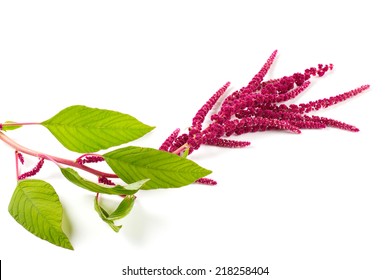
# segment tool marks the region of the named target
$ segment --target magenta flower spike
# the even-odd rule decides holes
[[[33,169],[18,176],[18,180],[22,180],[35,175],[40,171],[44,163],[44,159],[42,158],[40,158],[39,162],[37,164]]]
[[[85,154],[76,159],[76,163],[77,163],[81,165],[88,163],[96,163],[104,161],[104,158],[102,156],[98,155],[89,154]]]
[[[17,157],[21,164],[24,164],[24,158],[23,154],[16,151],[15,154],[16,152]]]
[[[104,184],[110,186],[114,186],[115,184],[115,183],[106,177],[102,176],[101,176],[99,177],[98,178],[98,182],[102,184]]]
[[[200,184],[209,185],[215,185],[218,183],[215,180],[207,178],[201,178],[195,181],[195,182]]]
[[[0,122],[0,140],[9,146],[14,150],[17,185],[11,199],[8,209],[12,217],[33,234],[58,246],[68,249],[74,249],[62,227],[62,206],[54,187],[48,182],[38,179],[29,179],[40,171],[45,161],[54,162],[66,180],[87,191],[95,193],[94,207],[100,218],[116,232],[122,227],[115,222],[130,213],[139,190],[149,190],[181,187],[194,183],[212,186],[218,183],[207,176],[212,172],[186,157],[204,145],[226,148],[245,148],[251,143],[235,136],[270,130],[284,131],[285,133],[300,134],[302,129],[321,129],[332,127],[353,132],[360,131],[357,127],[341,121],[311,114],[321,109],[329,107],[351,98],[369,89],[369,85],[364,85],[337,95],[304,103],[294,103],[294,99],[309,88],[313,79],[322,78],[333,69],[333,64],[321,64],[290,75],[266,80],[266,76],[276,57],[277,51],[274,51],[256,75],[241,89],[229,92],[229,81],[216,91],[196,113],[188,129],[182,133],[177,127],[157,149],[133,146],[117,147],[137,139],[150,132],[154,127],[145,124],[130,115],[110,110],[77,105],[69,106],[43,122]],[[41,125],[48,129],[59,142],[70,151],[80,153],[79,157],[74,160],[64,158],[37,151],[23,146],[8,136],[8,132],[28,125]],[[106,211],[100,194],[121,196],[122,200],[113,211]],[[24,154],[38,159],[37,165],[29,171],[20,174],[21,165],[24,161]],[[93,182],[84,176],[84,172],[97,177]],[[97,153],[109,148],[112,150],[101,154]],[[101,169],[103,164],[108,172]]]
[[[177,128],[171,134],[163,143],[160,147],[159,150],[168,151],[177,137],[181,129]]]
[[[301,133],[301,129],[322,129],[328,127],[332,127],[353,132],[360,131],[354,126],[340,121],[307,114],[339,103],[368,90],[369,85],[363,85],[357,88],[335,96],[305,103],[287,105],[283,102],[292,100],[300,94],[307,90],[313,78],[320,78],[333,69],[333,64],[319,64],[315,67],[306,68],[302,73],[296,73],[276,79],[264,80],[267,73],[276,57],[277,51],[274,51],[260,70],[247,85],[225,97],[220,106],[207,122],[206,115],[215,107],[217,102],[228,89],[230,83],[227,83],[212,96],[196,113],[187,132],[180,135],[176,129],[161,147],[170,152],[180,151],[185,145],[191,153],[204,145],[232,148],[239,148],[248,146],[251,142],[227,139],[232,136],[273,129],[283,130],[297,134]],[[206,179],[202,178],[198,183],[208,184]]]
[[[245,147],[250,145],[250,142],[246,141],[242,141],[232,140],[220,138],[215,138],[207,139],[207,137],[204,141],[204,144],[209,145],[217,146],[219,147],[236,148],[240,148]]]

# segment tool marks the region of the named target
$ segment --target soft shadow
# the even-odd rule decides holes
[[[62,228],[64,232],[64,233],[68,236],[69,240],[73,232],[73,228],[67,212],[65,207],[63,207],[63,215],[62,224]]]
[[[154,235],[166,225],[166,224],[161,216],[156,216],[151,213],[146,211],[142,204],[136,202],[129,216],[122,220],[118,221],[118,224],[122,224],[123,226],[121,229],[122,234],[133,244],[137,245],[141,245],[147,243],[150,237]]]

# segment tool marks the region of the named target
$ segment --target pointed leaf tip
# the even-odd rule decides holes
[[[89,191],[97,193],[101,193],[115,195],[131,195],[136,193],[142,186],[144,184],[149,180],[147,179],[141,180],[124,186],[118,185],[112,187],[108,186],[104,186],[85,179],[80,176],[76,171],[71,168],[61,168],[61,172],[65,178],[74,184]]]
[[[39,180],[28,179],[19,181],[16,187],[8,207],[9,212],[14,219],[26,229],[36,236],[53,244],[67,249],[74,250],[67,236],[62,229],[63,210],[59,198],[54,189],[49,183]]]
[[[130,147],[121,148],[105,154],[103,156],[110,167],[124,182],[129,183],[136,182],[145,178],[151,179],[143,185],[140,189],[175,188],[187,185],[193,183],[198,179],[208,175],[212,172],[200,166],[196,163],[190,160],[165,151],[148,148],[129,146]]]
[[[151,131],[154,127],[146,125],[135,118],[129,115],[114,111],[89,107],[80,105],[74,105],[64,109],[51,118],[41,123],[44,126],[52,133],[63,146],[72,151],[83,153],[89,153],[93,152],[130,142],[139,138]]]

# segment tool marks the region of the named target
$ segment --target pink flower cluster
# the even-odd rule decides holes
[[[101,176],[98,177],[98,182],[106,185],[114,186],[115,184],[114,182],[110,180],[107,177]]]
[[[83,154],[83,155],[76,159],[76,163],[83,165],[87,163],[96,163],[104,161],[104,159],[103,157],[99,155],[89,154]]]
[[[31,170],[24,173],[20,175],[18,175],[18,180],[22,180],[35,175],[40,171],[44,163],[44,159],[42,158],[40,158],[40,159],[36,166]],[[22,154],[18,153],[18,155],[19,159],[23,165],[24,161],[23,156],[19,156],[20,155]]]
[[[245,133],[270,130],[270,129],[285,130],[295,133],[300,133],[302,129],[316,129],[328,127],[334,127],[354,132],[359,131],[356,127],[336,120],[308,114],[313,111],[329,107],[352,97],[368,89],[370,85],[364,85],[339,95],[305,103],[288,105],[284,103],[294,98],[308,88],[313,77],[321,77],[333,68],[332,64],[325,65],[321,64],[307,69],[302,73],[296,73],[292,75],[266,81],[264,79],[278,52],[274,51],[260,70],[246,86],[232,93],[223,100],[217,112],[211,115],[208,125],[204,127],[206,117],[229,87],[230,83],[227,83],[212,96],[200,109],[192,120],[192,124],[187,133],[179,134],[179,129],[175,130],[164,142],[159,149],[178,154],[184,147],[189,149],[190,153],[197,149],[202,145],[211,145],[234,148],[248,146],[250,142],[227,139],[230,135],[240,135]]]

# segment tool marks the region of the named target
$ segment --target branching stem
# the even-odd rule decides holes
[[[17,143],[12,139],[7,136],[7,135],[0,131],[0,140],[6,143],[16,151],[36,157],[45,159],[53,162],[57,164],[62,164],[74,167],[98,176],[102,176],[108,178],[119,178],[116,174],[107,173],[94,169],[71,160],[58,157],[32,150],[21,145]]]

